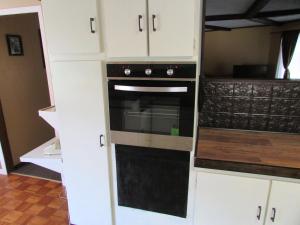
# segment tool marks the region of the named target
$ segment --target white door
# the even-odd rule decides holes
[[[193,56],[194,44],[195,15],[195,0],[149,0],[149,30],[150,52],[150,56],[156,56],[160,57],[171,56]]]
[[[197,176],[196,202],[195,217],[195,221],[194,225],[261,225],[264,223],[264,219],[268,195],[270,183],[270,181],[247,178],[216,174],[204,173],[200,172]]]
[[[60,125],[60,138],[62,150],[63,162],[63,169],[67,192],[70,216],[72,224],[81,225],[111,225],[111,211],[108,164],[108,157],[105,137],[106,131],[103,92],[103,80],[100,62],[57,62],[52,64],[56,108]],[[103,147],[100,143],[100,135],[104,135],[102,139]]]
[[[64,54],[77,54],[100,53],[100,30],[99,26],[100,22],[98,17],[97,0],[43,0],[42,3],[43,12],[45,29],[49,55]]]
[[[2,146],[0,141],[0,174],[3,175],[7,175],[7,170],[5,161],[4,156],[4,155],[3,151]]]
[[[3,141],[1,144],[2,135],[2,131],[0,134],[0,174],[3,175],[7,175],[7,169],[5,159],[4,153],[2,145]],[[3,124],[5,124],[4,118],[3,111],[1,103],[1,100],[0,102],[0,126]],[[4,129],[0,127],[1,130],[2,130]]]
[[[104,23],[106,39],[106,51],[109,57],[140,57],[148,55],[148,44],[147,38],[148,36],[147,25],[146,0],[104,0],[103,8],[104,18]]]
[[[272,184],[268,213],[266,219],[266,225],[300,225],[300,184],[291,183],[274,181],[273,180]]]

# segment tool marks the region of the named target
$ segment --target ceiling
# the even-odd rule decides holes
[[[296,21],[300,21],[300,0],[225,0],[206,0],[206,12],[205,31],[213,31],[220,30],[229,31],[232,29],[248,27],[269,26],[280,26],[284,24]]]

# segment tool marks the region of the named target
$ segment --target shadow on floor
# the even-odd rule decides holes
[[[61,174],[37,165],[29,163],[20,163],[12,172],[12,173],[17,174],[28,176],[30,176],[52,180],[61,182]]]

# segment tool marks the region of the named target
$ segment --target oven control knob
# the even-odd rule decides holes
[[[126,76],[130,76],[131,72],[131,70],[130,69],[126,69],[125,68],[124,73]]]
[[[149,76],[152,74],[152,69],[146,69],[145,72],[146,75]]]
[[[173,76],[174,74],[174,69],[168,69],[167,72],[168,77],[169,76]]]

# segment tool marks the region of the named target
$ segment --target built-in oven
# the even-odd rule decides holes
[[[186,218],[187,213],[189,181],[190,153],[193,143],[193,131],[195,104],[195,86],[196,66],[192,64],[107,64],[111,139],[115,146],[118,205],[123,206]]]
[[[192,144],[195,103],[195,82],[191,74],[191,68],[195,65],[186,64],[186,65],[176,65],[181,68],[181,74],[172,76],[167,74],[167,68],[164,76],[163,69],[148,69],[152,67],[144,64],[145,72],[137,73],[124,80],[114,79],[110,79],[108,83],[111,138],[113,143],[158,148],[188,151],[192,151]],[[147,69],[153,71],[153,76],[146,75]],[[161,67],[170,68],[166,64]],[[185,74],[188,77],[182,78]],[[175,68],[172,73],[175,74]],[[138,68],[143,67],[141,64]],[[125,74],[126,70],[121,74]],[[145,77],[140,77],[144,74]],[[116,65],[121,66],[126,67],[123,65]],[[185,73],[185,66],[187,68]],[[135,68],[132,64],[131,67]]]

